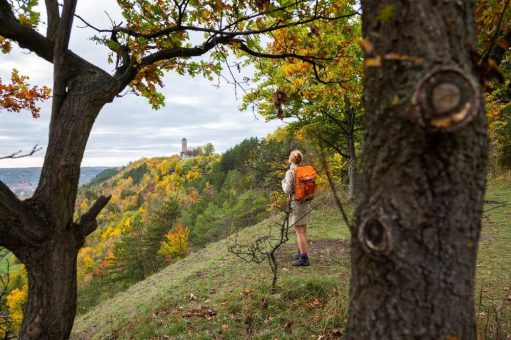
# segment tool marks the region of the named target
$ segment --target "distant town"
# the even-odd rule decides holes
[[[35,167],[31,168],[0,168],[0,181],[4,182],[14,193],[20,197],[30,197],[37,187],[41,171],[41,167]],[[82,167],[80,175],[80,184],[83,184],[89,181],[102,171],[106,169],[106,167]]]

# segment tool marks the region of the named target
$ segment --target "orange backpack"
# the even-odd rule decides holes
[[[302,166],[294,169],[295,179],[295,199],[298,201],[309,201],[313,199],[317,185],[315,180],[316,176],[316,172],[312,166]]]

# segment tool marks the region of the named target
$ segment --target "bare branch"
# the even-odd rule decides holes
[[[275,255],[276,251],[285,243],[289,240],[289,228],[290,230],[289,218],[290,208],[288,203],[288,208],[282,222],[277,224],[279,228],[279,233],[277,237],[272,237],[272,229],[270,224],[268,235],[257,238],[255,241],[247,244],[240,244],[237,238],[238,234],[236,229],[234,242],[227,246],[228,251],[245,262],[260,264],[267,260],[272,272],[272,277],[271,292],[276,293],[276,287],[278,271],[278,264]]]
[[[20,150],[9,155],[4,156],[0,156],[0,160],[5,159],[14,159],[28,157],[43,149],[42,148],[36,144],[31,151],[25,154],[22,154],[22,151]]]
[[[481,59],[481,63],[487,61],[491,54],[496,41],[498,36],[501,32],[501,24],[506,11],[511,1],[511,0],[507,0],[501,12],[496,25],[494,34],[488,48]]]
[[[342,202],[339,197],[335,188],[335,185],[332,178],[324,153],[323,147],[324,146],[320,145],[320,159],[322,163],[324,169],[327,176],[328,181],[337,206],[347,227],[352,231],[353,229],[352,225],[344,209]]]
[[[501,204],[491,208],[484,210],[483,213],[486,213],[492,210],[504,207],[511,205],[511,202],[505,202]]]
[[[82,22],[85,26],[86,27],[88,27],[98,32],[99,33],[103,32],[104,33],[111,33],[112,30],[104,30],[97,27],[93,25],[88,21],[81,16],[77,14],[74,14],[74,16]],[[83,27],[78,27],[81,28],[85,28]]]

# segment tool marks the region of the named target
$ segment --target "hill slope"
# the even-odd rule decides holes
[[[329,339],[338,337],[346,322],[348,303],[349,265],[348,232],[335,210],[328,208],[322,208],[314,212],[310,228],[311,252],[311,267],[297,268],[290,267],[290,258],[295,251],[294,237],[277,253],[280,265],[278,287],[278,293],[273,295],[269,293],[271,274],[267,264],[257,265],[243,262],[227,252],[226,241],[216,242],[155,274],[76,319],[72,339],[204,339],[218,338],[235,339],[245,338],[272,339],[276,338],[303,339],[317,338]],[[511,181],[493,181],[489,186],[477,267],[476,305],[479,334],[482,339],[511,336],[511,224],[509,217],[511,213]],[[271,220],[240,231],[239,238],[243,243],[266,234]]]
[[[273,295],[269,294],[271,273],[266,263],[259,265],[244,262],[227,251],[225,241],[216,242],[169,266],[76,319],[72,339],[98,339],[113,338],[148,339],[152,337],[177,336],[184,338],[240,337],[246,335],[266,337],[296,335],[301,333],[318,335],[341,328],[345,322],[348,274],[347,251],[347,230],[333,211],[318,212],[314,215],[310,231],[312,243],[310,254],[312,266],[307,268],[292,268],[290,260],[296,249],[293,238],[283,246],[278,255],[281,268],[278,281],[279,292]],[[247,242],[267,233],[269,224],[273,222],[269,220],[239,232],[239,241]],[[301,317],[307,311],[307,318]],[[319,322],[312,322],[311,317]]]

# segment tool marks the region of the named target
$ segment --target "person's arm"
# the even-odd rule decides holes
[[[282,181],[282,188],[285,194],[290,195],[292,195],[293,191],[293,170],[288,170],[283,180]]]

